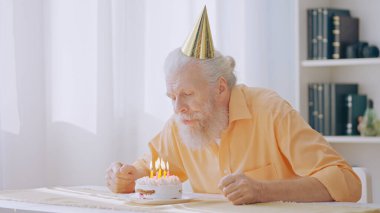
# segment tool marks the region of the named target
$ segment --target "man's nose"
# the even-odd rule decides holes
[[[184,113],[188,111],[188,107],[186,103],[180,98],[176,98],[178,99],[175,102],[175,112],[178,113]]]

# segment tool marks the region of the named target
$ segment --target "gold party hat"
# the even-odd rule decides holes
[[[211,32],[208,19],[206,6],[205,6],[202,13],[195,26],[191,34],[190,34],[182,48],[182,52],[186,55],[190,57],[192,57],[200,59],[209,59],[214,57],[214,50]]]

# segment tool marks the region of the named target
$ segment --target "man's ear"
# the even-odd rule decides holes
[[[226,93],[228,90],[228,84],[225,78],[224,77],[220,77],[218,81],[218,94],[221,95],[224,93]]]

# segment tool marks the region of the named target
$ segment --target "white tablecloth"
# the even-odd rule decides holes
[[[366,212],[380,212],[380,204],[334,203],[307,203],[277,202],[237,206],[233,205],[220,195],[195,194],[192,193],[185,195],[194,199],[186,203],[167,205],[144,205],[131,203],[126,195],[114,194],[104,187],[94,186],[78,186],[76,187],[56,187],[15,190],[0,191],[0,207],[4,208],[13,209],[30,210],[42,212],[81,212],[85,213],[126,212],[220,212],[244,212],[276,213],[278,212],[285,213],[290,212],[294,213],[303,212],[334,212],[338,213],[349,212],[359,213]]]

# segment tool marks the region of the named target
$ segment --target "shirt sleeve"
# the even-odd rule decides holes
[[[351,202],[359,200],[361,195],[361,182],[350,166],[327,142],[322,135],[311,128],[295,110],[290,110],[282,116],[280,116],[275,123],[275,127],[277,134],[278,141],[281,152],[285,155],[295,174],[302,176],[309,176],[318,179],[326,188],[335,201],[340,201]]]
[[[149,142],[149,146],[150,152],[145,154],[140,158],[132,164],[138,169],[141,170],[146,171],[146,174],[149,174],[149,166],[151,160],[153,163],[159,158],[162,158],[164,161],[169,163],[169,169],[170,173],[179,177],[182,182],[186,181],[187,179],[178,145],[177,134],[176,128],[173,120],[169,120],[169,121],[165,126],[163,130],[158,134]]]

